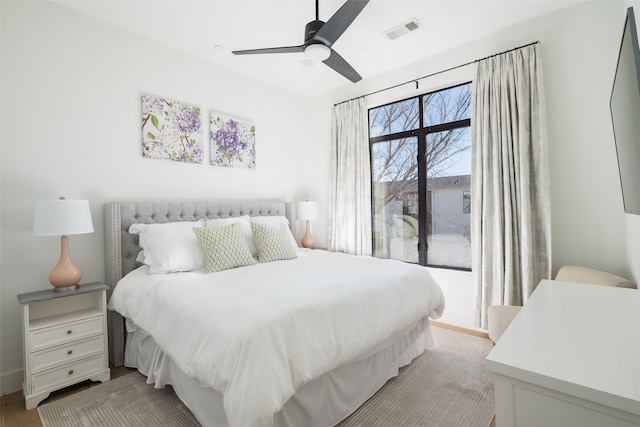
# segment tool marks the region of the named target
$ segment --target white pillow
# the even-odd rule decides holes
[[[207,219],[205,222],[205,227],[219,227],[228,225],[233,224],[239,222],[242,236],[250,250],[251,254],[255,259],[257,256],[257,252],[252,233],[249,214],[243,216],[227,218]]]
[[[130,234],[139,234],[139,244],[143,251],[142,262],[150,267],[149,272],[153,274],[158,274],[196,270],[204,268],[204,256],[200,245],[194,233],[192,228],[203,227],[203,221],[178,222],[151,224],[132,224],[129,229]]]
[[[250,218],[251,222],[266,224],[286,224],[286,229],[287,239],[291,242],[294,248],[298,251],[299,249],[298,245],[293,235],[289,226],[289,220],[284,216],[255,216]]]

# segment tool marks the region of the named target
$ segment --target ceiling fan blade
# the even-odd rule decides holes
[[[370,0],[347,0],[338,10],[318,31],[314,36],[314,39],[323,42],[329,46],[333,45],[336,41],[344,32],[361,12]]]
[[[232,51],[233,54],[238,55],[261,54],[286,53],[304,52],[304,45],[299,46],[278,47],[272,48],[266,48],[256,49],[242,50]]]
[[[337,72],[354,83],[360,81],[362,78],[339,54],[332,49],[329,58],[323,61],[324,63]]]

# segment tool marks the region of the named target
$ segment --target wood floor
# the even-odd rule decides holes
[[[2,427],[43,427],[36,409],[26,411],[22,390],[8,395],[2,396],[0,410],[0,419]],[[44,400],[41,404],[47,403],[76,393],[102,383],[87,381],[74,385],[52,393],[48,398]],[[113,379],[136,370],[129,368],[121,367],[117,368],[111,367],[111,378]],[[469,333],[468,329],[463,331],[458,328],[443,324],[439,324],[436,326],[457,330],[461,332]],[[494,418],[489,427],[496,427]],[[476,335],[476,333],[471,334]]]

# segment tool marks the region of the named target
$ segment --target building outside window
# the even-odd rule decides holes
[[[372,174],[372,208],[374,256],[433,266],[461,269],[471,269],[470,218],[470,200],[471,166],[470,127],[471,83],[467,83],[369,109],[369,133]]]

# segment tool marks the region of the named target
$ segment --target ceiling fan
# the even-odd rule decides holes
[[[326,23],[319,19],[319,0],[316,0],[316,19],[306,24],[304,44],[297,46],[292,46],[243,50],[232,51],[233,54],[239,55],[283,53],[293,53],[304,52],[308,58],[321,61],[340,74],[353,82],[357,82],[363,78],[331,47],[351,24],[370,0],[347,0]]]

